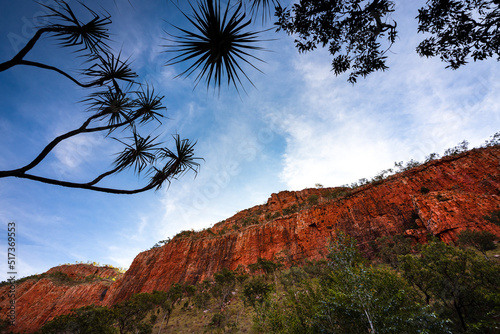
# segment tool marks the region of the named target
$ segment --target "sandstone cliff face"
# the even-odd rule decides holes
[[[447,157],[392,176],[380,182],[363,186],[353,190],[342,188],[308,189],[296,192],[287,191],[272,195],[267,203],[240,212],[234,216],[217,224],[209,231],[187,234],[174,239],[162,247],[150,250],[139,254],[123,277],[112,285],[105,301],[108,306],[127,298],[134,293],[165,289],[175,282],[185,282],[194,283],[207,278],[225,267],[232,269],[257,262],[258,257],[270,259],[280,258],[286,263],[323,257],[327,251],[328,239],[334,236],[335,231],[343,231],[355,237],[364,253],[370,253],[369,243],[380,237],[402,234],[424,241],[426,234],[432,234],[447,242],[455,242],[457,233],[467,228],[485,230],[500,235],[500,227],[488,222],[484,217],[500,209],[500,147],[477,149],[456,156]]]
[[[112,282],[121,275],[115,269],[84,264],[76,264],[74,265],[64,265],[52,268],[44,274],[26,280],[16,285],[15,291],[16,299],[16,327],[8,329],[19,333],[35,331],[48,321],[58,315],[65,314],[72,309],[94,304],[101,305],[108,289]],[[2,310],[8,310],[10,301],[8,297],[10,285],[0,286],[0,306]]]
[[[426,234],[432,234],[447,242],[455,242],[457,233],[467,228],[489,231],[500,236],[500,227],[487,221],[484,217],[500,209],[500,146],[483,149],[477,149],[455,156],[447,157],[389,177],[384,180],[354,189],[342,188],[307,189],[300,191],[286,191],[271,195],[267,203],[242,211],[209,229],[200,232],[186,231],[175,237],[165,245],[140,253],[134,260],[128,271],[114,282],[109,279],[74,285],[59,285],[47,278],[22,282],[17,288],[18,324],[16,331],[35,330],[54,316],[66,313],[73,308],[92,304],[109,306],[126,299],[135,293],[166,289],[176,282],[194,283],[208,278],[225,267],[233,269],[255,263],[259,257],[270,259],[280,259],[287,264],[304,260],[322,258],[327,252],[328,239],[335,236],[336,231],[343,231],[355,237],[361,250],[369,255],[371,251],[370,243],[380,237],[403,234],[418,241],[426,240]],[[60,271],[73,278],[86,277],[95,269],[69,266],[52,268],[48,273]],[[0,287],[0,294],[5,297],[6,287]],[[5,307],[7,301],[1,300],[0,307]],[[100,272],[97,276],[107,276]]]

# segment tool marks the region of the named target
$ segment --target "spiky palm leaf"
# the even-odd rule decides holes
[[[82,46],[78,51],[83,51],[88,50],[95,55],[101,51],[107,51],[109,48],[106,42],[109,41],[109,35],[107,27],[111,22],[110,15],[102,17],[88,7],[81,3],[91,14],[94,17],[89,22],[84,23],[77,19],[73,11],[66,1],[62,0],[55,0],[57,7],[53,7],[40,3],[44,7],[51,13],[45,17],[55,18],[63,22],[60,24],[53,24],[47,27],[49,30],[53,31],[54,35],[59,39],[60,43],[63,47]]]
[[[151,135],[144,138],[135,132],[134,133],[132,138],[134,143],[130,144],[127,144],[115,138],[113,138],[126,146],[124,150],[120,153],[114,162],[119,171],[122,171],[134,165],[134,172],[140,174],[145,168],[156,160],[155,152],[158,150],[157,147],[160,143],[153,143],[158,137],[151,138]]]
[[[162,105],[162,99],[165,97],[155,94],[154,88],[150,88],[150,86],[146,84],[146,90],[142,85],[140,90],[136,92],[137,97],[134,102],[137,108],[136,114],[141,115],[139,124],[144,124],[154,120],[161,124],[160,118],[165,117],[157,111],[167,108]]]
[[[166,65],[172,65],[187,61],[194,62],[184,71],[178,75],[187,77],[199,70],[195,80],[195,88],[203,78],[208,87],[213,84],[220,89],[222,78],[227,75],[227,85],[233,84],[237,90],[239,86],[243,87],[240,77],[241,73],[253,86],[253,84],[240,65],[240,60],[248,64],[257,70],[261,71],[250,62],[249,58],[259,61],[263,61],[248,52],[251,51],[264,49],[253,44],[260,41],[258,37],[259,32],[244,31],[251,23],[251,19],[245,20],[246,15],[242,9],[242,3],[238,5],[232,14],[230,14],[230,0],[222,14],[219,0],[200,0],[197,11],[191,4],[193,12],[193,18],[183,14],[193,26],[193,31],[173,26],[185,35],[180,36],[171,35],[175,40],[168,40],[176,44],[165,46],[170,49],[165,52],[179,53],[168,61]]]
[[[100,119],[107,119],[108,125],[113,126],[131,120],[132,116],[132,110],[136,105],[127,95],[127,94],[121,91],[117,91],[108,86],[108,90],[91,94],[90,97],[84,100],[89,106],[88,110],[99,116]]]
[[[91,59],[99,61],[83,71],[84,75],[97,78],[94,82],[101,84],[101,85],[111,81],[117,91],[120,90],[117,80],[121,80],[130,83],[134,83],[134,79],[138,76],[131,68],[128,59],[124,61],[120,60],[121,54],[120,52],[117,56],[111,53],[105,53],[106,56],[96,55]]]
[[[180,135],[174,135],[175,145],[175,151],[170,150],[169,148],[161,148],[158,153],[158,159],[167,159],[167,162],[162,169],[154,167],[152,171],[154,174],[151,179],[150,184],[154,184],[158,191],[166,180],[169,182],[173,178],[177,178],[190,170],[197,174],[199,169],[200,164],[195,160],[203,160],[203,158],[194,157],[194,147],[197,142],[192,142],[188,139],[180,139]]]
[[[280,4],[279,0],[238,0],[241,2],[239,3],[246,1],[250,3],[250,11],[255,18],[257,16],[259,12],[261,12],[262,18],[263,22],[264,21],[268,18],[272,17],[273,13],[272,10],[274,10],[276,6],[280,6]]]

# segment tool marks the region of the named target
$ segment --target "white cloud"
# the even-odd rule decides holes
[[[81,135],[68,138],[55,147],[54,154],[58,162],[55,166],[61,174],[65,174],[78,168],[83,163],[95,158],[96,148],[103,143],[103,138],[97,135]]]
[[[307,57],[296,55],[294,72],[298,74],[296,84],[301,85],[298,94],[291,98],[281,110],[273,112],[272,119],[280,124],[288,144],[283,155],[284,165],[280,178],[292,189],[310,187],[319,182],[331,186],[352,182],[362,177],[370,178],[380,170],[393,167],[393,162],[414,158],[420,160],[432,152],[442,153],[444,149],[455,145],[464,139],[469,139],[475,146],[497,130],[500,109],[494,98],[498,93],[499,84],[495,84],[487,62],[462,72],[445,69],[441,62],[423,59],[411,52],[395,55],[398,60],[392,65],[389,72],[372,74],[366,79],[360,79],[354,87],[345,82],[345,76],[336,77],[330,71],[327,52],[319,50],[318,54]]]

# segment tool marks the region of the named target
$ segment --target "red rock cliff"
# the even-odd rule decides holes
[[[123,277],[112,285],[105,301],[110,305],[127,298],[134,293],[165,289],[175,282],[185,281],[192,283],[205,279],[225,267],[232,269],[257,262],[258,257],[270,259],[281,258],[286,262],[320,258],[326,254],[328,241],[338,229],[356,237],[361,250],[370,253],[369,242],[383,236],[402,234],[419,239],[430,233],[448,242],[455,242],[457,233],[467,228],[485,230],[500,235],[500,227],[488,222],[484,217],[500,209],[500,147],[491,147],[486,149],[475,149],[457,156],[446,157],[389,177],[382,181],[363,186],[353,190],[346,188],[307,189],[295,192],[289,191],[272,194],[267,203],[245,210],[205,231],[199,232],[184,232],[162,247],[149,250],[139,254]]]
[[[280,258],[286,263],[323,257],[326,253],[328,240],[338,231],[343,231],[355,237],[364,253],[370,253],[369,243],[379,237],[401,234],[420,240],[428,234],[432,234],[448,242],[455,242],[457,233],[467,228],[490,231],[500,236],[500,227],[488,222],[484,217],[500,209],[500,146],[483,149],[475,149],[457,156],[446,157],[389,177],[384,180],[353,189],[346,188],[307,189],[300,191],[286,191],[271,195],[267,203],[242,211],[209,229],[200,232],[184,231],[163,246],[138,254],[128,271],[114,282],[107,280],[75,285],[59,285],[47,278],[25,281],[18,286],[18,331],[35,330],[54,316],[68,312],[72,308],[92,304],[109,306],[126,299],[135,293],[166,289],[174,282],[185,282],[194,283],[209,277],[225,267],[232,269],[254,263],[260,257],[269,259]],[[60,271],[76,278],[79,273],[86,277],[94,269],[72,267],[55,267],[48,273]],[[7,287],[1,287],[0,292],[4,297]],[[0,307],[6,307],[6,300],[1,300]]]
[[[58,315],[69,313],[71,309],[78,308],[92,304],[101,305],[109,287],[114,280],[122,275],[114,269],[107,267],[98,267],[87,264],[77,264],[73,265],[64,265],[52,268],[44,274],[34,276],[16,284],[15,290],[16,310],[15,327],[7,329],[18,333],[35,331],[48,321]],[[10,298],[8,296],[11,284],[0,286],[0,307],[2,311],[2,319],[5,319],[6,312],[9,308]]]

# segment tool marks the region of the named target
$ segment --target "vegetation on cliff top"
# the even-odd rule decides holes
[[[338,200],[350,195],[352,191],[367,185],[377,185],[389,177],[405,172],[439,159],[440,155],[436,153],[432,153],[427,156],[423,162],[412,159],[405,163],[402,161],[394,163],[394,168],[390,168],[379,172],[371,179],[362,178],[357,181],[350,184],[345,184],[339,187],[331,188],[324,188],[322,184],[315,184],[319,194],[313,194],[302,200],[297,197],[297,203],[277,211],[269,211],[267,204],[262,205],[240,212],[235,216],[217,223],[213,228],[207,228],[199,231],[191,230],[185,230],[181,231],[172,238],[167,238],[156,243],[152,248],[157,248],[169,243],[169,241],[188,238],[194,240],[207,237],[214,237],[226,234],[232,231],[238,231],[246,227],[260,224],[307,209],[319,204],[331,201]],[[468,141],[464,140],[458,144],[444,151],[442,158],[457,156],[470,150]],[[496,132],[478,148],[486,148],[500,145],[500,132]],[[419,191],[424,194],[431,192],[428,188],[422,186]],[[500,218],[492,216],[490,219],[494,221],[500,221]]]

